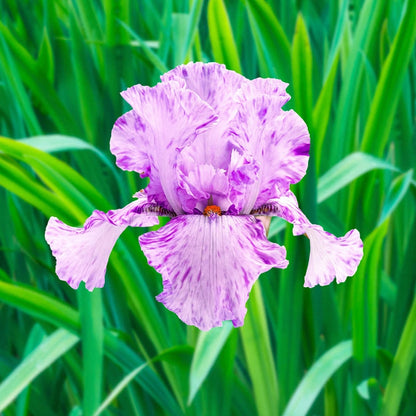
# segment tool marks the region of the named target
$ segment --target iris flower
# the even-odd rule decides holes
[[[149,186],[134,195],[136,199],[123,208],[108,212],[94,211],[82,228],[71,227],[52,217],[47,225],[46,238],[56,259],[56,274],[75,289],[83,280],[88,291],[104,285],[106,267],[110,253],[118,237],[128,226],[139,227],[156,225],[160,216],[171,217],[168,223],[156,231],[147,232],[139,237],[140,245],[148,261],[163,277],[163,292],[156,298],[187,324],[206,330],[221,325],[224,320],[231,320],[235,327],[243,325],[249,293],[259,275],[274,267],[287,268],[286,248],[267,240],[264,225],[257,216],[278,216],[293,224],[293,235],[305,234],[310,240],[310,256],[304,286],[327,285],[335,279],[339,283],[355,273],[362,256],[362,242],[356,229],[338,238],[309,221],[299,208],[295,195],[290,190],[290,185],[299,182],[305,174],[308,165],[310,139],[306,123],[292,110],[286,111],[281,108],[290,98],[286,91],[287,84],[277,79],[248,79],[215,63],[190,63],[175,68],[162,76],[160,83],[153,87],[136,85],[121,93],[133,109],[118,118],[112,131],[110,147],[120,168],[149,178]]]

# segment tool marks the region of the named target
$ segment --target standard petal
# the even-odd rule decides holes
[[[50,218],[45,231],[45,238],[51,248],[52,252],[56,259],[56,273],[60,279],[65,281],[74,289],[78,288],[80,282],[84,281],[87,289],[91,291],[96,287],[104,286],[106,268],[110,254],[121,233],[129,226],[141,227],[154,225],[158,223],[157,215],[168,215],[163,210],[161,211],[147,202],[147,198],[139,192],[139,199],[118,210],[113,210],[106,213],[96,210],[85,222],[82,228],[68,226],[55,217]]]
[[[292,192],[287,193],[272,201],[256,212],[256,213],[269,215],[274,214],[281,217],[294,225],[293,230],[293,235],[299,235],[304,234],[310,239],[310,255],[309,262],[305,278],[305,287],[312,287],[316,285],[328,285],[336,278],[337,283],[344,282],[348,276],[354,275],[361,260],[363,255],[363,244],[359,232],[355,229],[348,232],[342,237],[337,237],[323,230],[322,226],[311,224],[299,207],[296,198]]]
[[[265,95],[269,95],[274,97],[279,103],[281,107],[289,101],[291,96],[285,91],[289,84],[282,81],[278,79],[270,78],[257,78],[246,83],[242,84],[240,89],[236,95],[236,100],[242,103],[250,100],[257,97]]]
[[[245,304],[252,286],[259,275],[273,267],[285,268],[287,264],[285,248],[266,240],[264,228],[261,223],[250,216],[216,216],[212,218],[202,215],[185,215],[174,218],[166,225],[157,231],[144,234],[140,238],[140,244],[149,264],[162,274],[164,291],[156,298],[186,323],[205,330],[222,325],[223,320],[231,320],[236,327],[243,324],[246,311]]]
[[[196,164],[210,164],[216,169],[222,169],[226,170],[230,160],[231,150],[228,142],[223,136],[228,127],[228,123],[235,115],[238,107],[238,103],[235,99],[237,92],[242,85],[249,82],[245,77],[233,71],[226,69],[224,65],[213,63],[205,63],[197,62],[179,66],[170,71],[162,76],[162,81],[176,80],[179,82],[184,82],[186,87],[195,93],[204,101],[210,105],[218,116],[218,120],[211,128],[201,135],[189,146],[188,150]]]
[[[228,110],[230,105],[234,100],[234,96],[240,86],[248,81],[245,77],[231,70],[227,70],[224,65],[216,63],[210,63],[192,62],[185,65],[181,65],[168,72],[161,77],[162,81],[178,80],[182,80],[186,83],[186,87],[196,93],[218,113],[223,113]]]
[[[176,161],[178,153],[183,147],[189,144],[210,125],[216,121],[217,117],[211,107],[181,83],[173,81],[158,84],[152,88],[139,85],[133,86],[122,93],[123,98],[133,107],[134,114],[130,112],[118,119],[113,130],[110,145],[110,149],[116,157],[118,166],[127,170],[135,170],[149,178],[154,187],[150,188],[148,194],[160,204],[164,204],[166,208],[171,208],[178,214],[183,212],[177,194]],[[149,193],[155,191],[153,195]]]
[[[132,109],[117,119],[112,130],[110,145],[110,150],[116,157],[116,162],[117,166],[124,170],[138,172],[144,177],[150,175],[150,160],[148,154],[148,150],[149,140],[146,135],[149,129],[144,120]]]
[[[290,184],[296,183],[305,175],[308,163],[310,138],[306,124],[293,110],[285,111],[281,109],[281,98],[270,95],[263,95],[242,103],[234,119],[230,125],[229,136],[233,143],[242,154],[250,156],[255,160],[260,169],[258,173],[259,179],[246,189],[245,204],[242,210],[242,214],[249,214],[253,208],[261,206],[269,200],[277,196],[277,187],[282,192],[288,190]]]

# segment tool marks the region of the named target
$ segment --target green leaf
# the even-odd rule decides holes
[[[388,140],[393,123],[399,98],[402,91],[402,86],[412,52],[414,48],[416,40],[416,2],[412,1],[408,1],[404,16],[393,42],[391,49],[382,69],[370,110],[369,116],[367,120],[361,147],[364,152],[370,152],[378,156],[382,156]]]
[[[30,315],[59,327],[63,327],[77,335],[81,334],[81,326],[79,314],[75,310],[65,303],[33,289],[22,285],[16,285],[0,281],[0,300]],[[104,333],[104,342],[105,354],[115,363],[128,371],[143,364],[143,360],[124,342],[118,338],[113,332],[106,329]],[[154,372],[147,368],[140,377],[136,379],[143,389],[154,397],[157,402],[163,407],[167,414],[178,415],[183,415],[179,407],[169,391],[160,379]],[[0,276],[7,279],[7,276],[0,268]]]
[[[126,24],[120,21],[120,25],[134,38],[142,49],[147,58],[152,65],[158,70],[160,74],[162,74],[168,71],[168,68],[164,62],[160,58],[157,54],[152,51],[152,50],[141,37]]]
[[[364,153],[357,152],[347,156],[330,169],[319,179],[318,186],[318,203],[322,202],[350,183],[354,180],[368,172],[377,169],[381,169],[393,171],[397,171],[398,169],[386,161]]]
[[[412,181],[413,173],[412,169],[405,173],[404,173],[396,178],[395,179],[390,187],[389,191],[384,202],[382,211],[379,220],[379,224],[383,223],[391,214],[402,200],[409,188]]]
[[[79,341],[79,337],[71,333],[64,329],[59,329],[49,336],[34,350],[22,361],[19,365],[0,385],[0,411],[4,410],[16,397],[24,388],[26,388],[33,379],[52,364],[70,349]]]
[[[137,376],[149,365],[156,362],[161,361],[168,361],[172,360],[176,361],[178,358],[178,353],[190,353],[190,348],[186,347],[176,347],[162,352],[152,359],[142,364],[134,369],[130,372],[117,384],[104,401],[94,413],[94,416],[99,416],[115,399],[128,385],[133,379]]]
[[[296,21],[295,32],[293,42],[291,58],[292,58],[292,75],[295,105],[295,109],[308,125],[312,120],[313,94],[312,88],[313,86],[313,78],[312,69],[313,57],[307,29],[306,25],[301,13],[299,13]]]
[[[247,306],[248,312],[246,316],[244,326],[240,328],[240,333],[247,364],[248,371],[254,391],[254,395],[257,411],[259,415],[276,415],[278,412],[278,386],[274,360],[271,345],[264,304],[259,282],[256,282],[251,291]]]
[[[223,0],[210,0],[208,4],[208,25],[210,38],[214,60],[219,63],[224,63],[228,68],[240,73],[242,72],[238,52],[227,11]]]
[[[104,331],[102,319],[102,294],[100,289],[96,289],[93,293],[89,292],[84,288],[79,288],[77,292],[80,309],[82,350],[83,362],[83,416],[92,416],[96,408],[98,407],[101,400],[101,393],[103,381],[103,341]]]
[[[206,332],[200,332],[193,357],[190,372],[189,381],[190,389],[189,387],[188,405],[190,405],[199,389],[204,381],[215,362],[225,343],[233,327],[230,321],[225,321],[222,327],[214,328]]]
[[[394,416],[398,415],[401,401],[406,385],[406,381],[411,367],[414,361],[416,352],[416,297],[415,295],[411,309],[407,317],[406,323],[400,339],[399,345],[393,361],[393,365],[389,375],[383,400],[380,416]]]
[[[306,416],[315,400],[327,382],[338,369],[348,360],[352,357],[352,340],[344,341],[333,347],[318,359],[308,371],[297,388],[285,410],[282,416]]]
[[[333,99],[334,85],[338,68],[339,54],[337,54],[333,62],[328,75],[323,85],[317,101],[313,110],[312,123],[309,127],[311,128],[311,135],[313,142],[312,146],[315,148],[314,154],[316,159],[316,166],[321,167],[321,158],[324,152],[322,150],[330,116]],[[332,140],[332,136],[328,139]]]
[[[286,35],[280,23],[274,14],[270,5],[265,0],[245,0],[251,29],[255,42],[259,63],[261,76],[266,77],[277,77],[287,82],[291,81],[290,75],[291,51],[291,47]]]

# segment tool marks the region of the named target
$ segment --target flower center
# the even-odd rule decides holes
[[[208,205],[204,210],[202,214],[211,218],[215,217],[216,216],[220,216],[221,214],[221,208],[215,205]]]

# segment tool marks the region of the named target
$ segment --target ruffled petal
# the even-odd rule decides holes
[[[164,74],[161,78],[163,82],[174,80],[183,80],[187,88],[195,92],[202,100],[206,102],[214,109],[216,113],[223,113],[228,111],[230,106],[234,100],[234,96],[240,86],[248,81],[245,77],[231,70],[227,70],[224,65],[216,63],[210,63],[192,62],[185,65],[181,65]]]
[[[202,215],[185,215],[174,218],[166,225],[157,231],[144,234],[139,238],[141,247],[149,262],[163,277],[164,291],[156,298],[170,310],[176,313],[181,320],[203,330],[222,325],[223,320],[231,320],[236,327],[243,324],[246,311],[245,304],[252,286],[259,275],[273,267],[285,268],[287,264],[285,248],[266,240],[264,228],[261,223],[250,216],[216,216],[212,218]]]
[[[228,199],[228,180],[224,170],[215,168],[211,165],[207,164],[197,164],[191,159],[183,160],[178,170],[179,196],[182,207],[186,213],[195,213],[196,209],[200,214],[209,203],[219,206],[223,211],[227,211],[232,202]]]
[[[149,138],[145,135],[149,128],[144,120],[133,109],[117,119],[112,130],[110,145],[110,150],[116,157],[116,162],[117,166],[124,170],[131,171],[135,171],[140,173],[142,177],[149,176],[150,172],[150,161],[148,153]]]
[[[122,93],[123,98],[132,106],[134,113],[130,112],[118,119],[113,130],[110,145],[110,149],[117,159],[118,166],[127,170],[135,170],[142,174],[149,177],[153,187],[148,189],[148,194],[155,199],[157,203],[164,204],[166,208],[171,208],[178,214],[183,213],[177,194],[176,161],[178,154],[182,148],[189,144],[211,124],[215,122],[217,117],[211,107],[199,98],[197,94],[185,88],[183,82],[170,81],[158,84],[152,88],[139,85],[133,86]]]
[[[312,287],[316,285],[328,285],[336,278],[337,283],[344,282],[348,276],[354,276],[363,255],[363,243],[360,237],[358,230],[354,229],[349,231],[342,237],[337,237],[325,231],[321,226],[312,224],[299,208],[296,198],[292,192],[287,192],[286,194],[271,202],[262,209],[259,213],[268,214],[273,213],[281,217],[294,225],[293,234],[298,235],[304,234],[310,239],[310,255],[309,262],[305,278],[305,287]]]
[[[179,66],[165,74],[161,77],[162,81],[175,80],[179,82],[184,82],[187,88],[197,94],[204,101],[210,105],[218,116],[217,122],[209,128],[206,132],[202,134],[190,145],[188,150],[196,164],[207,164],[211,165],[216,169],[222,169],[226,170],[230,159],[231,149],[227,140],[223,138],[224,132],[227,130],[229,121],[235,116],[238,107],[235,96],[239,88],[245,83],[249,82],[246,78],[233,71],[226,69],[224,65],[213,63],[206,63],[197,62]]]
[[[257,208],[278,195],[277,189],[283,192],[289,189],[289,185],[297,182],[305,175],[308,163],[310,138],[306,124],[293,110],[285,111],[281,109],[281,98],[270,95],[260,95],[253,99],[242,103],[234,119],[230,125],[229,134],[230,139],[241,153],[252,157],[260,169],[258,173],[259,179],[252,185],[247,188],[244,206],[242,210],[242,214],[249,214],[253,208]]]
[[[270,78],[257,78],[246,83],[242,84],[240,89],[236,95],[236,100],[241,103],[248,101],[261,96],[266,95],[273,96],[273,98],[277,100],[280,106],[281,107],[289,101],[291,96],[285,91],[289,84],[282,81],[278,79]]]
[[[56,273],[60,279],[65,281],[74,289],[78,288],[80,282],[84,281],[87,289],[91,291],[96,287],[104,286],[106,268],[110,254],[121,233],[129,226],[138,227],[156,225],[158,221],[157,215],[168,215],[165,211],[161,211],[158,207],[148,203],[147,199],[143,193],[138,193],[139,199],[118,210],[113,210],[106,213],[96,210],[85,222],[82,228],[68,226],[55,217],[51,217],[46,227],[45,238],[51,248],[52,252],[56,259]]]

